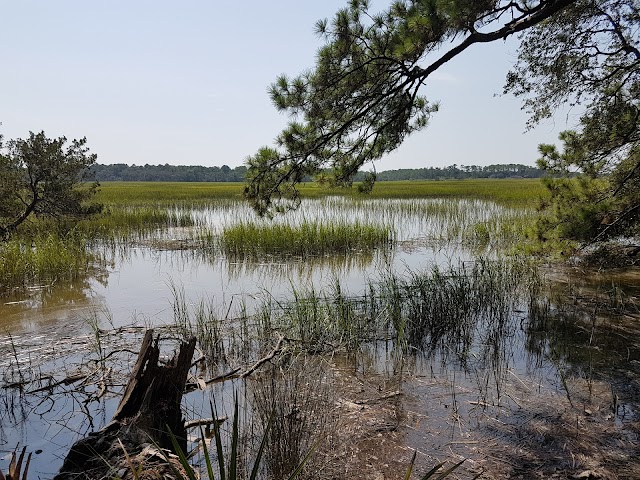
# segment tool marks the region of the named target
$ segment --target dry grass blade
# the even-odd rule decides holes
[[[31,452],[28,456],[24,467],[24,471],[22,473],[22,465],[26,451],[26,445],[22,450],[17,460],[16,457],[16,449],[12,454],[12,459],[11,459],[7,475],[5,476],[1,470],[0,473],[0,480],[26,480],[27,478],[28,470],[31,458]]]

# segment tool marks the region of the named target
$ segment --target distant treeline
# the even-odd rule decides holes
[[[483,166],[467,166],[454,164],[454,165],[442,168],[437,167],[433,167],[414,169],[406,169],[392,170],[377,172],[376,181],[415,180],[435,180],[477,178],[539,178],[545,175],[543,171],[535,167],[518,164],[507,164]],[[360,173],[356,176],[356,180],[361,180],[365,177],[363,173]]]
[[[233,169],[226,165],[219,167],[160,165],[145,165],[141,166],[121,164],[104,165],[96,164],[91,169],[97,181],[154,181],[177,182],[241,182],[245,180],[246,166],[240,166]],[[459,166],[455,165],[443,168],[433,167],[414,169],[406,169],[383,171],[377,173],[377,181],[461,179],[470,178],[538,178],[543,175],[543,171],[534,167],[516,164],[481,166]],[[360,172],[355,178],[356,182],[362,180],[364,174]]]
[[[106,165],[96,164],[90,169],[97,181],[152,181],[175,182],[243,182],[247,168],[243,165],[233,169],[226,165],[219,167],[190,166],[160,165],[151,165],[147,164],[142,166],[119,164]]]

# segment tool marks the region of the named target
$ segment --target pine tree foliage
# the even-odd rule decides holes
[[[640,3],[635,0],[580,0],[528,31],[523,39],[519,53],[519,62],[508,76],[505,91],[524,98],[524,106],[531,114],[529,125],[533,125],[548,117],[561,105],[580,105],[585,109],[578,130],[563,132],[560,136],[562,151],[552,145],[541,145],[539,166],[551,174],[546,181],[552,201],[543,206],[550,213],[540,221],[538,232],[542,239],[554,236],[588,242],[607,239],[614,236],[637,234],[640,214]]]
[[[270,96],[277,109],[288,114],[292,120],[277,138],[275,147],[264,147],[247,160],[248,171],[245,195],[260,214],[267,214],[296,207],[300,200],[296,185],[308,176],[330,168],[332,175],[323,177],[333,185],[350,185],[353,177],[362,165],[375,160],[398,147],[407,136],[425,127],[438,106],[419,92],[431,73],[474,44],[496,41],[526,30],[554,16],[577,0],[397,0],[383,13],[372,14],[367,0],[351,0],[347,7],[337,12],[332,20],[318,21],[316,31],[326,42],[318,52],[315,68],[293,78],[283,75],[270,87]]]
[[[36,134],[30,132],[29,139],[10,140],[4,146],[0,136],[0,238],[6,238],[31,216],[68,217],[78,217],[93,213],[100,207],[93,205],[87,205],[86,201],[96,192],[97,183],[85,184],[88,168],[95,163],[97,156],[89,153],[86,143],[86,139],[74,140],[65,148],[67,141],[65,137],[54,139],[47,138],[43,132]]]

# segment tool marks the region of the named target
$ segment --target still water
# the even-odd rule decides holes
[[[481,201],[402,200],[353,202],[339,197],[306,202],[301,210],[281,221],[295,223],[308,218],[351,219],[392,228],[395,242],[373,250],[303,258],[271,257],[244,259],[226,257],[218,249],[197,247],[172,250],[160,241],[186,241],[206,231],[214,237],[231,224],[252,218],[245,205],[193,210],[197,228],[161,230],[152,238],[134,240],[118,247],[97,247],[105,259],[105,268],[71,284],[56,283],[33,287],[0,299],[0,332],[3,374],[0,439],[0,468],[6,469],[10,453],[17,444],[35,452],[30,470],[35,478],[48,478],[58,470],[72,441],[102,427],[111,417],[143,327],[174,324],[176,292],[183,292],[189,306],[206,299],[222,319],[252,312],[270,298],[284,304],[296,288],[324,292],[338,281],[346,296],[361,297],[369,284],[391,274],[405,276],[439,267],[443,269],[475,262],[477,258],[499,259],[499,247],[509,240],[509,229],[523,213]],[[382,338],[362,345],[355,351],[334,354],[322,361],[323,383],[329,375],[332,387],[325,393],[343,458],[358,456],[362,462],[341,465],[340,476],[358,479],[357,473],[393,475],[409,461],[411,448],[421,452],[417,464],[426,466],[447,458],[469,458],[466,468],[469,476],[483,469],[499,474],[513,474],[513,466],[525,459],[540,469],[574,423],[593,423],[585,432],[598,441],[583,448],[611,448],[599,435],[633,446],[638,398],[639,352],[634,339],[638,313],[631,308],[638,296],[638,281],[633,272],[622,278],[549,269],[540,274],[552,288],[537,291],[538,299],[519,291],[507,310],[508,318],[492,338],[486,330],[474,337],[463,362],[453,346],[429,352],[408,352]],[[99,348],[94,332],[96,326],[107,331],[130,326],[107,348],[133,351],[116,364],[107,394],[94,398],[105,378],[88,375],[83,393],[66,386],[39,393],[28,382],[46,374],[59,379],[72,374],[77,365],[91,365]],[[228,397],[234,389],[252,388],[235,381],[206,392],[196,392],[185,399],[187,411],[196,417],[211,394]],[[576,306],[581,295],[596,311],[590,316]],[[552,468],[566,471],[571,451]],[[20,372],[24,365],[24,387],[11,386]],[[574,470],[594,465],[574,460]],[[621,456],[634,449],[619,447]]]

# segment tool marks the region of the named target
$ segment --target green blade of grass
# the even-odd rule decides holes
[[[300,463],[288,478],[288,480],[295,480],[301,472],[307,462],[315,449],[316,445],[314,445],[307,453]]]
[[[438,476],[435,480],[439,480],[443,479],[460,466],[466,459],[464,459],[459,462],[443,472],[443,473]]]
[[[404,480],[409,480],[414,466],[417,453],[417,452],[415,449],[414,452],[408,468],[406,473],[404,477]]]
[[[273,413],[268,422],[259,447],[254,463],[250,477],[250,480],[255,480],[258,474],[261,460],[267,441],[269,432],[271,428],[274,416]]]
[[[426,480],[430,479],[433,475],[435,475],[440,468],[444,465],[444,463],[440,463],[435,466],[424,475],[421,479],[422,480]]]
[[[219,473],[222,480],[226,480],[225,466],[222,443],[220,427],[218,423],[214,421],[214,434],[216,446],[218,461]],[[214,419],[217,418],[217,410],[214,397],[213,404],[210,403],[212,414]]]
[[[178,455],[180,463],[184,469],[189,479],[190,480],[198,480],[193,469],[189,463],[186,457],[185,453],[179,445],[175,436],[167,424],[167,427],[170,439],[175,452]],[[173,468],[171,462],[168,462],[171,467]]]
[[[214,480],[215,478],[211,462],[209,451],[208,451],[206,439],[202,427],[200,427],[200,436],[202,444],[203,453],[205,460],[209,480]],[[216,419],[214,419],[214,423],[217,423]]]
[[[231,448],[231,452],[229,460],[229,470],[228,474],[229,480],[237,480],[238,447],[239,427],[238,401],[238,398],[236,394],[234,405],[234,412],[232,433]]]

